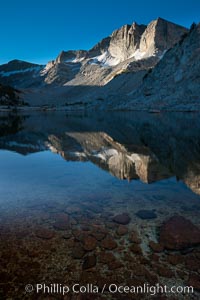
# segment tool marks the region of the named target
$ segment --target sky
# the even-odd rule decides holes
[[[0,7],[0,65],[14,59],[19,59],[44,64],[53,59],[55,59],[62,50],[79,49],[89,49],[104,37],[108,36],[116,29],[126,24],[131,24],[135,21],[140,24],[147,24],[158,17],[160,17],[181,25],[188,27],[194,22],[200,22],[200,0],[170,0],[166,1],[156,0],[120,0],[111,1],[107,0],[94,1],[82,0],[75,0],[71,1],[65,0],[2,0]]]

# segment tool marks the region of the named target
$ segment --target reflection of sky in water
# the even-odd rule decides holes
[[[0,179],[0,188],[1,198],[8,199],[9,201],[14,200],[13,197],[17,198],[21,197],[25,199],[39,198],[43,199],[56,197],[57,199],[66,195],[66,191],[72,190],[75,192],[80,193],[79,187],[83,189],[87,186],[91,191],[95,191],[98,184],[103,185],[110,178],[109,174],[104,171],[99,169],[89,162],[84,163],[80,162],[66,162],[58,155],[54,154],[49,151],[41,152],[25,156],[13,152],[5,151],[0,151],[0,166],[1,170]]]
[[[177,182],[175,178],[160,181],[150,184],[145,184],[138,180],[134,180],[130,182],[126,180],[123,181],[116,178],[89,162],[66,162],[60,155],[54,154],[49,151],[41,152],[25,156],[9,151],[0,151],[0,205],[9,208],[28,205],[32,203],[48,203],[56,201],[80,201],[85,200],[92,195],[95,202],[95,197],[101,206],[101,200],[105,195],[109,195],[110,201],[114,204],[121,202],[122,206],[137,209],[147,206],[153,208],[162,203],[162,205],[174,207],[176,201],[177,206],[186,204],[192,206],[200,198],[190,191],[181,181]]]

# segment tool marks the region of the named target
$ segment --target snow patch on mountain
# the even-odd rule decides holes
[[[143,52],[138,49],[137,49],[133,55],[132,54],[131,59],[132,57],[136,59],[134,60],[140,60],[145,57],[146,53],[147,52]]]
[[[99,64],[103,66],[113,66],[117,65],[120,61],[120,59],[115,57],[112,57],[110,53],[108,52],[110,51],[107,51],[98,56],[94,57],[89,60],[89,64]]]
[[[39,72],[41,70],[41,66],[36,66],[38,67],[32,67],[25,69],[17,70],[6,72],[2,71],[0,72],[0,76],[5,77],[7,77],[11,75],[14,75],[22,73],[31,72]]]
[[[94,156],[101,159],[105,161],[111,157],[117,155],[118,155],[118,151],[116,149],[108,148],[109,149],[104,148],[99,151],[92,151],[93,156]]]
[[[80,58],[76,58],[78,57],[75,58],[71,60],[67,60],[64,62],[78,63],[83,61],[84,59],[84,57]]]

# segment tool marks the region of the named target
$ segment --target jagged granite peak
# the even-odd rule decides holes
[[[199,74],[200,66],[200,23],[193,27],[187,35],[186,33],[179,42],[172,48],[167,51],[163,58],[151,71],[146,74],[140,87],[132,92],[126,102],[120,108],[127,106],[130,110],[137,106],[137,109],[150,109],[173,110],[190,110],[199,110],[200,106],[200,98],[199,94],[200,80]]]
[[[119,57],[119,60],[122,61],[132,56],[134,53],[139,47],[140,39],[142,34],[146,28],[146,26],[144,25],[139,25],[135,22],[131,25],[125,25],[120,28],[120,29],[116,30],[112,33],[111,38],[109,49],[110,54],[114,57]]]
[[[46,66],[35,65],[24,65],[23,69],[12,69],[5,73],[5,65],[0,70],[0,83],[18,88],[36,88],[27,93],[25,100],[36,103],[53,103],[58,100],[60,105],[70,102],[87,102],[91,99],[97,99],[99,91],[104,98],[108,99],[107,93],[114,95],[119,86],[124,86],[119,92],[123,92],[124,96],[140,85],[142,78],[147,70],[154,67],[166,51],[176,43],[187,30],[183,27],[172,23],[160,18],[151,22],[148,26],[144,25],[139,25],[135,22],[129,25],[125,25],[115,31],[109,36],[103,39],[88,51],[84,50],[76,50],[62,51],[55,60],[50,61]],[[24,64],[18,61],[13,62],[18,68]],[[114,83],[107,87],[108,82]],[[103,86],[105,86],[104,90],[98,88]],[[121,74],[123,76],[118,78]]]
[[[103,39],[99,42],[91,49],[88,52],[87,57],[94,57],[100,55],[104,52],[108,50],[110,43],[111,37],[109,37],[111,36],[107,37]]]
[[[188,31],[185,27],[180,26],[168,21],[161,18],[158,18],[150,23],[148,26],[144,25],[139,25],[135,22],[131,25],[127,24],[116,30],[111,34],[111,36],[104,39],[89,51],[90,54],[89,57],[95,56],[95,59],[97,55],[102,56],[96,59],[96,63],[102,63],[107,66],[111,65],[112,66],[116,65],[132,57],[134,60],[138,60],[149,57],[155,55],[159,56],[178,42],[182,35]]]
[[[127,24],[116,30],[109,36],[103,39],[88,51],[82,50],[77,50],[63,51],[59,54],[54,63],[72,62],[76,63],[88,59],[93,59],[89,62],[93,64],[98,64],[102,66],[114,66],[130,58],[137,60],[155,55],[161,55],[166,50],[173,46],[187,30],[186,28],[167,21],[163,19],[159,18],[151,22],[148,26],[144,25],[139,25],[135,22],[131,25]]]
[[[143,52],[145,57],[153,55],[158,54],[158,55],[163,53],[163,51],[167,50],[172,47],[180,40],[181,36],[188,32],[188,29],[182,26],[173,23],[161,18],[157,18],[159,19],[154,20],[148,25],[141,38],[139,49],[142,54]]]
[[[58,56],[55,61],[57,63],[68,62],[84,59],[87,53],[87,51],[83,50],[70,50],[68,51],[61,51],[61,52]]]
[[[81,66],[81,62],[86,58],[87,52],[88,51],[82,50],[70,50],[68,51],[63,51],[59,54],[55,60],[49,61],[45,67],[41,72],[41,76],[45,77],[44,78],[44,82],[47,84],[59,85],[60,86],[73,79],[75,76],[79,71]]]

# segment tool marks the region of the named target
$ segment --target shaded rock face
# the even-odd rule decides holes
[[[27,62],[19,60],[13,60],[6,64],[0,65],[0,82],[4,85],[9,85],[15,88],[27,88],[36,86],[40,86],[42,82],[42,78],[40,76],[40,71],[45,67],[42,65],[40,65]]]
[[[179,250],[183,249],[200,244],[200,229],[193,224],[190,220],[188,220],[181,216],[173,216],[167,221],[162,225],[160,232],[160,242],[164,247],[165,248],[171,250]]]
[[[16,59],[11,61],[6,64],[0,65],[0,71],[1,75],[3,73],[16,71],[25,70],[28,68],[40,66],[37,64],[35,64],[24,61],[18,60]]]
[[[162,60],[150,71],[145,75],[141,84],[140,88],[133,90],[127,102],[122,105],[130,108],[144,109],[179,110],[195,110],[199,109],[199,92],[200,80],[199,76],[200,64],[200,24],[198,24],[176,44],[173,48],[166,52]]]

